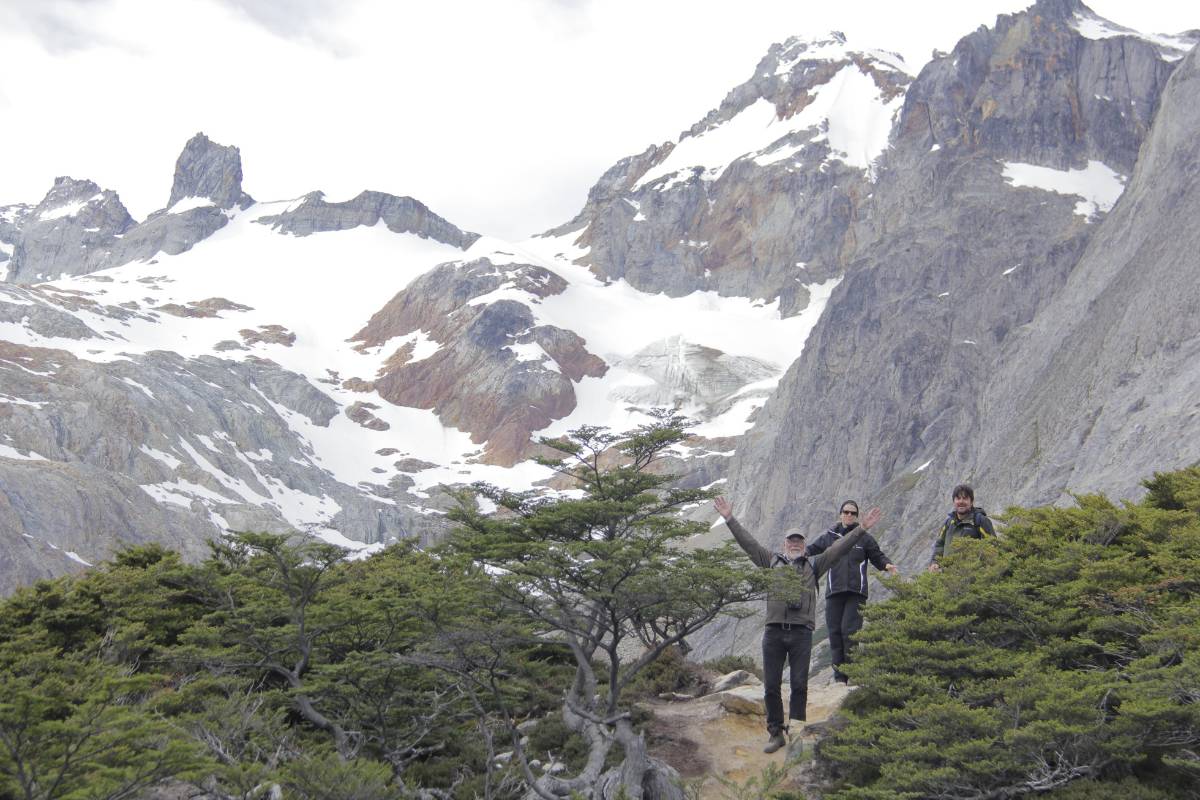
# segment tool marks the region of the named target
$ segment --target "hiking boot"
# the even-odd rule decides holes
[[[782,731],[771,735],[767,744],[763,747],[763,752],[768,754],[776,752],[786,745],[786,741]]]

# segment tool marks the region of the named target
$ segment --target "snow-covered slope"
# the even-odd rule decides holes
[[[230,528],[301,529],[351,547],[377,547],[401,535],[434,536],[447,501],[443,488],[482,480],[523,489],[551,474],[527,459],[530,435],[554,435],[584,423],[626,428],[646,419],[640,412],[655,405],[675,405],[703,422],[700,432],[725,450],[727,437],[740,435],[802,346],[836,280],[810,286],[814,300],[805,315],[783,318],[778,303],[699,292],[677,298],[637,291],[623,281],[602,280],[575,262],[586,254],[567,235],[511,243],[485,237],[468,246],[390,229],[383,218],[371,225],[346,223],[346,206],[310,197],[222,209],[199,198],[177,202],[220,214],[226,222],[184,252],[155,254],[117,266],[30,287],[0,284],[0,478],[0,531],[31,551],[16,581],[104,558],[118,545],[104,511],[90,516],[82,500],[70,534],[55,536],[45,508],[62,500],[37,491],[37,473],[77,465],[84,495],[101,496],[96,480],[139,507],[148,499],[179,524],[168,525],[145,509],[125,515],[133,532],[120,541],[140,541],[144,523],[192,540]],[[505,334],[467,362],[463,382],[479,384],[490,369],[510,378],[549,374],[564,386],[565,400],[548,414],[523,419],[502,457],[487,458],[492,443],[469,413],[447,422],[449,396],[418,404],[397,405],[374,386],[401,360],[412,366],[464,345],[459,334],[419,329],[366,346],[359,334],[386,303],[424,275],[459,272],[483,260],[493,277],[479,294],[452,298],[446,316],[520,307],[532,329],[570,334],[594,364],[575,375],[561,348],[521,340],[522,329]],[[523,291],[508,275],[535,269],[557,288],[550,294]],[[521,404],[518,389],[509,397],[488,396],[490,405]],[[304,236],[288,228],[304,212]]]

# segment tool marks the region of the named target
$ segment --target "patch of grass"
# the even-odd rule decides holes
[[[703,667],[719,675],[724,675],[739,670],[744,670],[756,675],[761,680],[763,676],[761,668],[749,656],[741,655],[727,655],[703,663]]]
[[[664,693],[683,692],[689,688],[701,686],[704,682],[700,666],[686,661],[682,653],[676,648],[669,648],[658,659],[644,667],[626,688],[623,697],[627,700],[652,698]]]

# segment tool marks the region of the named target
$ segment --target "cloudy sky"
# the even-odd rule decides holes
[[[654,143],[674,139],[749,76],[771,42],[842,29],[856,47],[894,50],[919,69],[934,48],[949,50],[964,33],[1029,4],[1028,0],[738,0],[136,0],[0,0],[0,204],[39,201],[57,175],[88,178],[117,191],[137,219],[166,204],[175,159],[187,139],[198,131],[242,151],[245,190],[259,200],[285,199],[318,189],[341,201],[366,188],[413,196],[465,229],[516,239],[561,223],[576,214],[594,180],[615,161]],[[1090,7],[1116,22],[1148,33],[1200,28],[1200,6],[1168,0],[1095,0]]]

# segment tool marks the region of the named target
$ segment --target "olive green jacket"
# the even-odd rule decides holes
[[[782,554],[772,552],[759,543],[734,517],[727,524],[736,541],[756,565],[767,569],[786,568],[795,571],[794,580],[787,580],[786,585],[768,591],[766,607],[766,624],[779,623],[815,628],[815,610],[820,577],[835,563],[850,552],[866,532],[860,525],[856,525],[821,554],[811,557],[804,555],[790,561]]]

